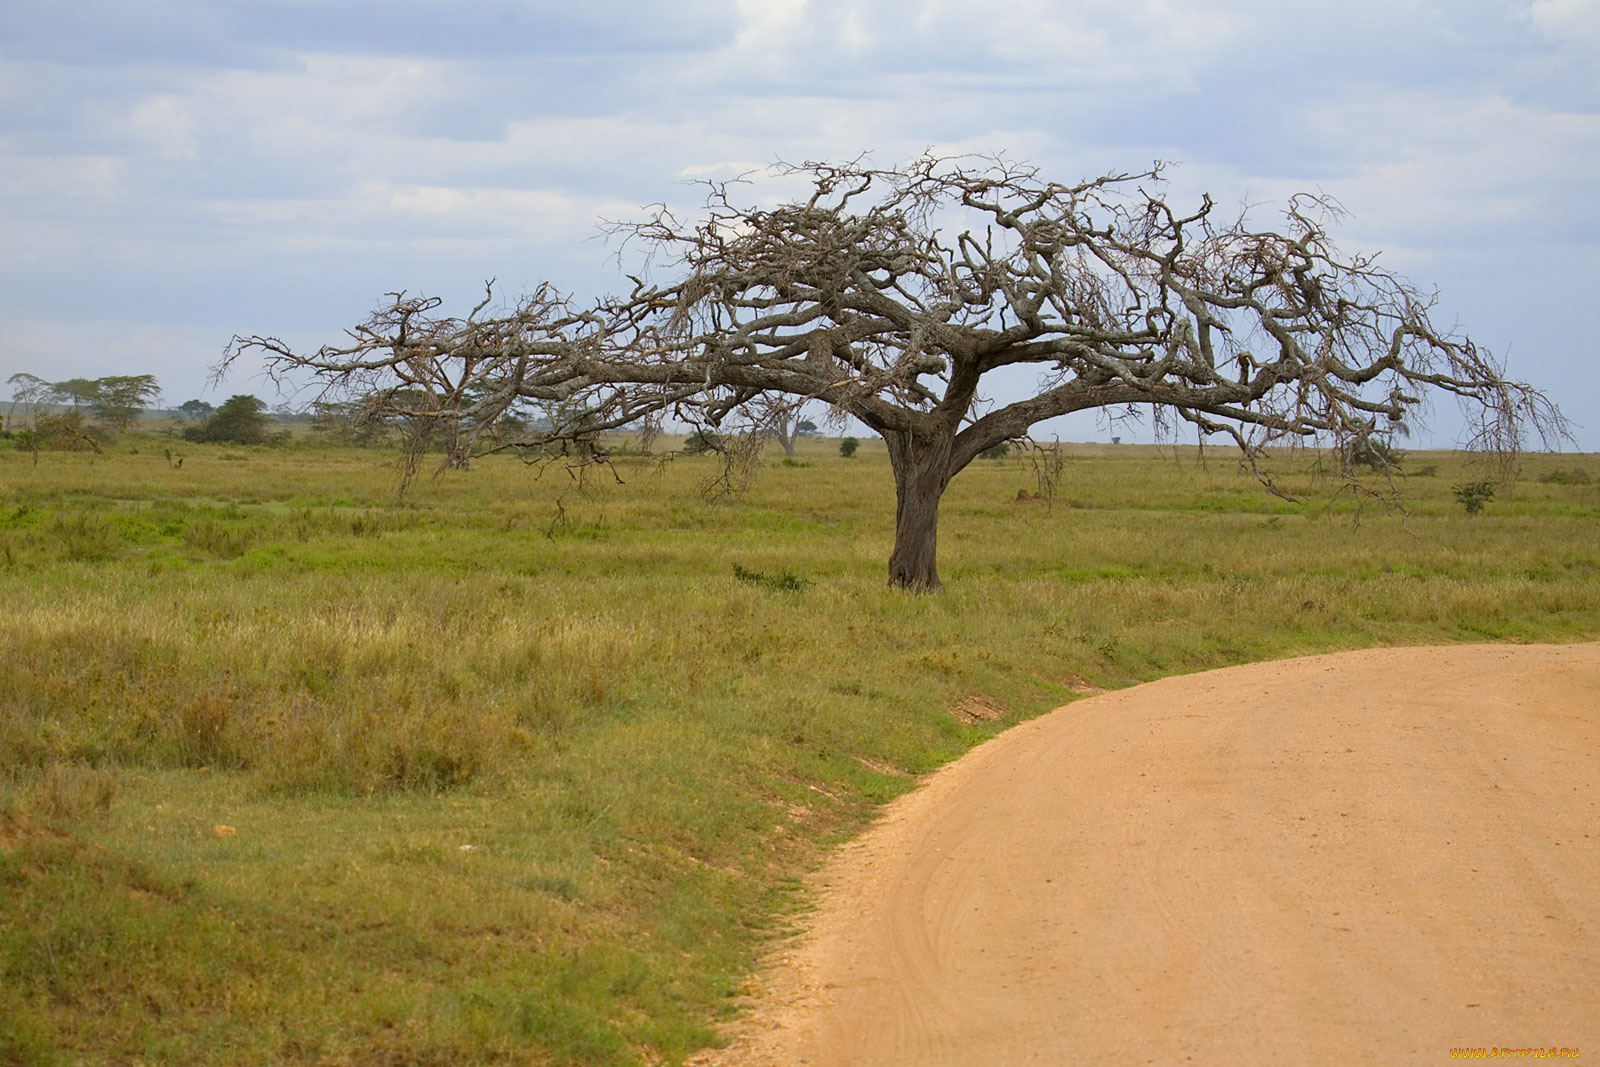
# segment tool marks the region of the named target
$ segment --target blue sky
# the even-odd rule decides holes
[[[738,0],[671,3],[318,0],[6,0],[0,25],[0,380],[20,370],[48,378],[154,372],[169,402],[248,391],[278,399],[246,370],[208,391],[207,372],[233,332],[270,333],[309,347],[336,338],[389,290],[429,291],[465,309],[491,276],[510,294],[546,279],[584,295],[625,287],[596,220],[633,217],[648,202],[695,203],[692,177],[726,176],[781,160],[857,156],[892,165],[924,150],[1006,152],[1066,181],[1170,160],[1172,195],[1272,207],[1300,189],[1332,193],[1350,212],[1340,237],[1440,295],[1439,312],[1563,404],[1584,450],[1600,450],[1600,405],[1590,304],[1600,273],[1600,0],[1343,0],[1337,5],[1261,0]],[[1447,405],[1437,411],[1430,441],[1450,445],[1457,426]],[[1060,428],[1068,440],[1105,436],[1092,417]]]

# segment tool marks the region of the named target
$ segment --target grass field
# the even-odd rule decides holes
[[[1478,478],[1458,455],[1409,456],[1405,514],[1357,502],[1300,456],[1279,461],[1298,503],[1269,496],[1226,454],[1103,446],[1071,447],[1053,504],[1015,501],[1038,483],[1023,461],[981,461],[954,481],[941,512],[941,595],[913,596],[885,588],[895,495],[881,442],[846,461],[831,441],[810,441],[791,464],[770,450],[754,487],[737,499],[702,499],[715,458],[622,456],[617,473],[579,488],[560,467],[535,472],[506,457],[417,482],[402,502],[384,455],[297,445],[277,450],[184,445],[181,467],[159,437],[127,437],[105,455],[0,455],[0,1064],[627,1064],[679,1062],[734,1010],[755,955],[798,905],[798,876],[885,800],[995,731],[1099,688],[1251,660],[1382,644],[1596,639],[1600,614],[1600,461],[1586,456],[1526,456],[1521,481],[1468,518],[1451,487]],[[1598,477],[1540,481],[1585,466]]]

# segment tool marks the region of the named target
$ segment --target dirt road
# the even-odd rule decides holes
[[[1084,700],[1007,732],[934,776],[829,865],[808,935],[774,962],[765,991],[727,1049],[694,1062],[731,1065],[1284,1064],[1431,1064],[1449,1061],[1452,1048],[1573,1048],[1600,1060],[1600,644],[1387,649],[1260,664],[1171,679]]]

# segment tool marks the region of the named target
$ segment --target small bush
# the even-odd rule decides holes
[[[734,562],[732,568],[735,579],[743,583],[778,592],[799,592],[805,590],[810,583],[786,570],[781,570],[775,574],[769,575],[747,569]]]
[[[1346,453],[1348,465],[1352,467],[1364,466],[1377,471],[1399,468],[1405,454],[1387,441],[1375,438],[1360,438],[1349,446]]]
[[[983,450],[979,454],[980,458],[995,460],[1003,459],[1010,453],[1011,449],[1009,442],[1001,442]]]
[[[860,442],[855,437],[844,437],[840,443],[840,455],[846,458],[850,458],[855,455],[859,447]]]
[[[1494,486],[1491,482],[1482,481],[1452,486],[1455,497],[1469,516],[1474,516],[1482,512],[1485,504],[1494,497]]]
[[[70,410],[57,414],[41,414],[36,416],[34,430],[19,433],[17,447],[25,451],[39,450],[54,451],[101,451],[103,443],[110,437],[105,430],[89,422],[80,411]]]
[[[1569,470],[1559,470],[1547,472],[1539,476],[1539,482],[1547,484],[1576,485],[1586,485],[1590,483],[1591,477],[1583,467],[1575,467]]]
[[[719,450],[721,446],[721,439],[716,432],[706,428],[698,428],[686,438],[683,448],[685,454],[700,454]]]

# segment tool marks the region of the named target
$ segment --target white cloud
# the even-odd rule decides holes
[[[35,156],[18,151],[14,146],[0,142],[0,200],[9,201],[93,200],[106,201],[118,193],[124,167],[120,157],[109,155]]]
[[[126,120],[126,130],[152,154],[158,158],[176,159],[193,158],[196,153],[195,120],[187,100],[175,94],[160,94],[138,102]]]
[[[1600,230],[1586,206],[1592,197],[1593,175],[1600,166],[1600,116],[1557,112],[1521,106],[1495,94],[1465,99],[1431,90],[1367,95],[1307,116],[1332,136],[1350,140],[1344,155],[1358,166],[1353,174],[1331,178],[1323,184],[1356,212],[1356,223],[1363,231],[1387,233],[1412,243],[1427,241],[1453,243],[1451,233],[1470,234],[1475,242],[1485,237],[1548,240],[1564,237],[1600,238]]]
[[[611,1],[557,18],[538,5],[507,8],[527,42],[475,53],[457,12],[439,41],[408,30],[389,41],[326,37],[314,22],[271,29],[279,48],[250,42],[249,60],[208,57],[213,37],[195,36],[184,63],[116,58],[117,50],[0,62],[0,326],[31,315],[42,293],[76,291],[101,306],[158,306],[181,320],[185,285],[207,288],[208,314],[268,329],[274,316],[338,327],[358,317],[374,295],[401,284],[443,290],[459,277],[465,299],[483,277],[609,287],[595,218],[635,218],[641,204],[662,199],[691,212],[702,196],[692,181],[765,170],[772,162],[859,156],[890,166],[920,152],[1004,152],[1068,180],[1172,159],[1174,196],[1277,200],[1309,186],[1335,194],[1352,210],[1348,242],[1381,246],[1428,281],[1454,261],[1495,247],[1494,270],[1530,277],[1556,247],[1591,256],[1600,239],[1590,206],[1600,147],[1594,79],[1581,76],[1600,54],[1600,3],[1566,0],[1348,0],[1338,5],[1283,4],[1278,0],[766,0],[693,4],[690,27],[658,47],[634,25],[622,38],[601,31],[629,8]],[[152,14],[141,41],[183,36],[186,0]],[[750,192],[763,203],[792,193],[770,176]],[[425,4],[401,11],[412,31],[433,17]],[[50,39],[67,48],[80,25],[70,21]],[[472,16],[504,29],[503,13],[485,8]]]
[[[1559,43],[1576,46],[1600,44],[1600,5],[1592,0],[1532,0],[1527,13],[1530,20],[1540,30]]]

